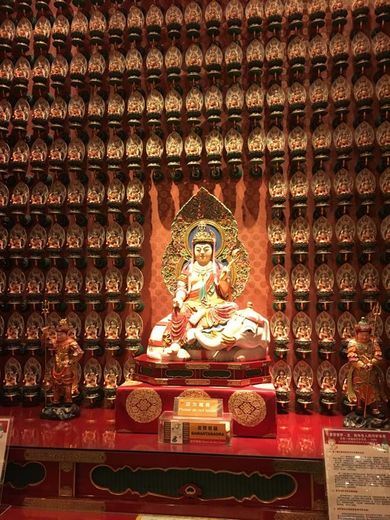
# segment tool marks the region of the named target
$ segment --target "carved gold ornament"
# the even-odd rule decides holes
[[[210,395],[205,391],[200,389],[188,389],[180,393],[179,397],[188,398],[206,399],[210,399]]]
[[[253,391],[242,390],[238,390],[231,395],[228,402],[228,407],[229,411],[233,416],[233,420],[243,426],[250,427],[254,427],[261,423],[266,417],[267,413],[265,400],[260,395]]]
[[[161,415],[162,409],[162,402],[158,393],[152,389],[134,389],[129,394],[126,400],[126,409],[127,413],[132,420],[138,423],[148,423],[154,421]]]

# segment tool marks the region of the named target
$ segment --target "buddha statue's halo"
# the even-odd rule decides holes
[[[199,232],[209,233],[208,238],[211,242],[211,233],[215,238],[215,258],[226,265],[234,259],[231,270],[233,286],[233,295],[234,299],[242,293],[249,278],[249,259],[247,251],[243,244],[238,240],[238,228],[237,223],[231,211],[216,197],[203,187],[188,200],[177,213],[172,223],[171,230],[171,240],[166,249],[162,261],[162,275],[165,283],[170,293],[175,294],[177,279],[185,263],[191,260],[193,241]]]

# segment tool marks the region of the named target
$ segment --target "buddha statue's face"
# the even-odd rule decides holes
[[[359,330],[357,333],[357,337],[358,341],[360,341],[364,343],[369,341],[370,339],[370,331],[366,330]]]
[[[194,249],[194,253],[195,259],[199,264],[199,265],[204,266],[208,264],[211,260],[212,256],[212,247],[210,244],[206,243],[199,243],[195,245]]]

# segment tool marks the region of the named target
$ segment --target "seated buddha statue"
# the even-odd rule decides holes
[[[183,269],[177,281],[177,288],[173,303],[173,312],[169,329],[166,333],[172,341],[170,349],[178,348],[185,332],[187,333],[187,341],[193,341],[196,327],[206,329],[226,322],[239,307],[233,302],[228,301],[231,291],[231,282],[229,266],[225,266],[215,259],[215,237],[202,222],[192,241],[192,259]]]
[[[231,250],[230,261],[217,259],[216,250],[217,238],[214,226],[207,221],[198,221],[193,228],[193,235],[187,232],[187,236],[191,236],[188,243],[190,257],[182,266],[176,278],[173,290],[172,312],[153,328],[149,341],[147,352],[148,357],[155,360],[193,360],[206,359],[216,361],[250,361],[266,358],[269,339],[269,325],[267,320],[253,309],[251,303],[241,311],[232,298],[233,286],[232,267],[240,253],[236,250]]]

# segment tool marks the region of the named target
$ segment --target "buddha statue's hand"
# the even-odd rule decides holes
[[[221,273],[219,279],[221,280],[225,280],[229,278],[230,276],[230,267],[225,265],[221,271]]]

